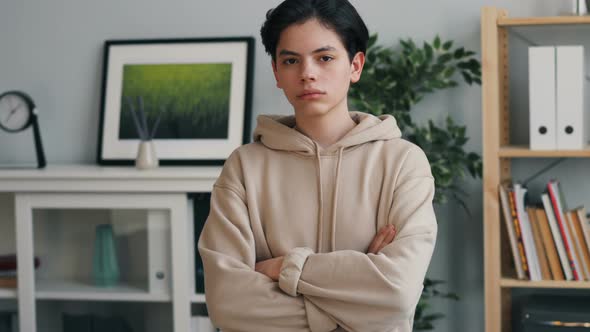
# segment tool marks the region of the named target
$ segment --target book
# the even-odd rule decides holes
[[[0,288],[13,288],[11,289],[17,288],[17,278],[15,277],[0,277]]]
[[[537,208],[535,210],[538,223],[547,257],[548,260],[552,278],[554,280],[565,280],[558,253],[556,245],[552,235],[549,223],[546,212],[544,208]]]
[[[541,274],[542,280],[552,280],[551,273],[549,267],[549,263],[547,259],[546,253],[541,236],[541,234],[536,216],[535,208],[531,207],[527,207],[526,209],[530,222],[536,249],[537,249],[537,256],[540,264]]]
[[[534,281],[538,281],[542,280],[542,275],[540,265],[529,219],[525,209],[525,198],[528,190],[515,182],[514,187],[514,197],[518,219],[520,223],[528,265],[529,265],[530,280]]]
[[[564,214],[563,202],[560,195],[559,182],[553,180],[548,183],[548,190],[556,220],[559,227],[560,233],[572,272],[573,280],[581,280],[579,273],[579,269],[571,237],[569,233]]]
[[[503,217],[507,231],[510,243],[513,260],[517,274],[517,279],[526,279],[527,277],[523,268],[523,262],[522,264],[521,254],[524,256],[524,252],[521,253],[522,250],[522,243],[520,249],[518,244],[517,233],[520,231],[515,227],[514,223],[508,196],[509,187],[501,185],[499,187],[499,191],[503,214]]]
[[[530,279],[530,275],[528,263],[523,240],[522,235],[522,231],[520,227],[520,224],[516,210],[516,204],[514,198],[514,193],[511,189],[508,193],[509,204],[510,206],[510,211],[512,218],[512,222],[514,226],[517,243],[521,265],[526,278]]]
[[[583,221],[579,219],[579,215],[578,211],[584,208],[578,208],[569,212],[571,218],[576,240],[578,241],[579,248],[580,254],[580,259],[585,270],[586,276],[586,280],[590,280],[590,254],[589,250],[584,234],[582,227]]]
[[[8,255],[0,255],[0,271],[15,270],[17,270],[17,258],[16,254],[10,254]],[[34,257],[34,267],[37,268],[40,266],[40,261],[38,257]]]
[[[573,275],[567,254],[564,245],[560,230],[556,220],[555,215],[551,201],[548,193],[544,193],[541,197],[554,242],[556,246],[564,276],[565,280],[573,280]]]
[[[572,219],[572,215],[571,211],[567,211],[564,213],[568,226],[568,230],[571,236],[574,250],[578,261],[578,265],[580,277],[580,280],[588,280],[590,273],[588,272],[588,268],[584,262],[582,248],[574,226],[574,220]]]
[[[583,206],[579,208],[576,211],[578,215],[578,219],[580,223],[583,233],[586,245],[587,245],[587,249],[590,253],[590,224],[586,216],[586,211],[584,207]]]

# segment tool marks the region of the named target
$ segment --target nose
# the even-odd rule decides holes
[[[301,80],[302,82],[311,81],[315,81],[317,78],[317,74],[316,67],[312,61],[304,61],[302,62],[301,73]]]

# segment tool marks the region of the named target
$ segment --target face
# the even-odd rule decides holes
[[[351,63],[346,50],[337,33],[325,27],[314,18],[301,24],[289,26],[281,33],[276,52],[276,62],[273,62],[273,69],[277,85],[284,93],[298,115],[313,116],[321,116],[333,111],[347,111],[347,95],[350,84],[357,82],[360,78],[364,61],[364,55],[361,51],[355,55]]]

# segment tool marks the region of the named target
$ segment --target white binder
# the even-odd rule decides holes
[[[557,69],[556,73],[557,87],[556,103],[557,123],[557,149],[562,150],[569,150],[584,149],[587,144],[587,138],[586,121],[584,111],[585,85],[584,54],[584,50],[583,46],[557,46]]]
[[[555,78],[556,70],[555,47],[549,46],[542,46],[540,47],[529,47],[529,101],[530,147],[531,150],[553,150],[557,148],[556,141],[556,82]]]

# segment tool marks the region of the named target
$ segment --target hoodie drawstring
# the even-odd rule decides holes
[[[331,251],[336,251],[336,242],[335,237],[336,231],[336,227],[337,219],[336,221],[337,207],[339,187],[339,178],[341,166],[342,156],[343,151],[344,147],[340,147],[338,154],[337,168],[335,178],[335,187],[333,197],[332,213],[331,232]]]
[[[321,168],[320,151],[318,143],[314,142],[316,150],[317,167],[318,177],[317,175],[318,180],[319,194],[319,220],[318,225],[316,245],[318,254],[322,252],[321,244],[321,240],[323,235],[323,194],[322,185]]]

